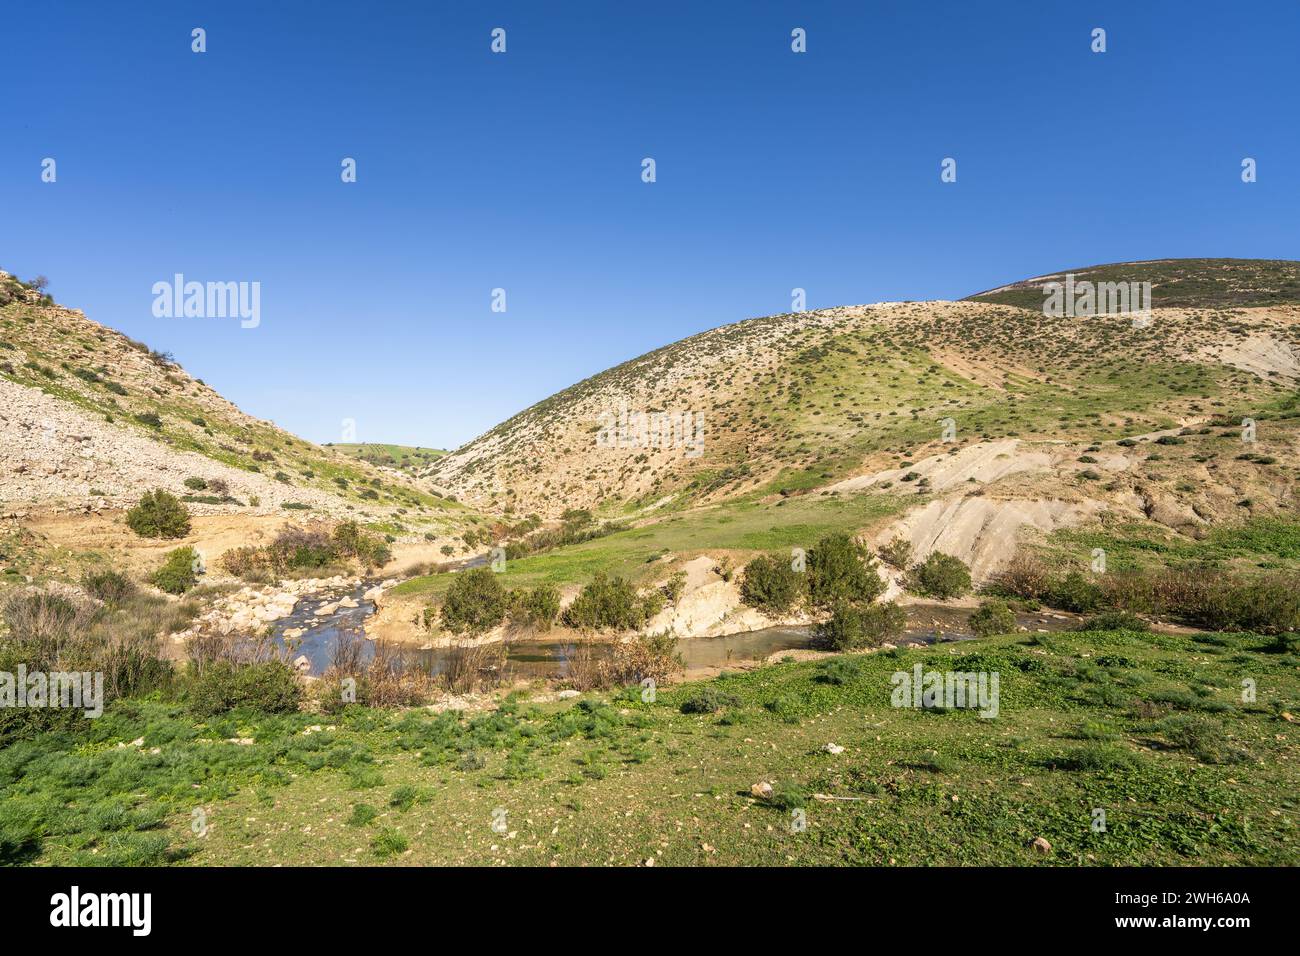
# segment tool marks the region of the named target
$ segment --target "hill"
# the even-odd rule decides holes
[[[551,515],[574,506],[644,521],[687,511],[706,523],[718,508],[763,511],[779,526],[778,507],[796,497],[813,496],[800,511],[865,511],[905,515],[892,532],[907,534],[921,551],[941,546],[988,567],[998,538],[1028,524],[1045,531],[1091,520],[1154,522],[1175,533],[1200,534],[1209,524],[1288,509],[1296,468],[1296,384],[1300,376],[1300,308],[1295,290],[1296,263],[1195,260],[1100,267],[1094,275],[1156,277],[1158,289],[1178,285],[1180,306],[1157,307],[1148,325],[1123,315],[1051,318],[1037,311],[998,301],[885,303],[758,318],[702,333],[600,373],[522,412],[432,464],[425,472],[437,488],[478,506]],[[701,445],[604,441],[607,425],[628,411],[687,413],[703,424]],[[1256,444],[1240,442],[1243,419],[1259,422]],[[1022,290],[1007,288],[984,296],[1022,296]],[[878,499],[874,509],[854,503],[864,496]],[[1225,299],[1268,305],[1224,305]]]
[[[0,467],[0,500],[10,515],[115,511],[136,503],[143,489],[160,487],[183,498],[194,515],[354,517],[402,535],[452,535],[469,522],[468,512],[400,474],[379,468],[342,452],[320,447],[240,410],[170,357],[93,321],[6,273],[0,273]]]

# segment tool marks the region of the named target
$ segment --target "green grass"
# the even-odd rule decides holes
[[[676,514],[654,523],[533,556],[507,562],[501,581],[508,587],[587,582],[597,571],[621,575],[637,582],[663,573],[648,562],[662,554],[708,550],[753,552],[794,547],[810,548],[821,536],[831,531],[857,530],[896,512],[900,502],[884,496],[849,496],[807,496],[766,503],[748,499]],[[411,579],[391,589],[393,595],[440,594],[450,585],[451,575],[439,574]]]
[[[1252,635],[1183,636],[1097,632],[1010,636],[926,649],[834,659],[853,664],[789,663],[660,691],[657,701],[643,704],[638,693],[535,706],[509,699],[499,711],[472,717],[350,708],[321,731],[304,733],[319,715],[236,715],[202,724],[180,707],[156,701],[117,704],[82,737],[47,736],[0,751],[0,848],[10,862],[238,865],[305,864],[636,864],[653,855],[660,864],[1297,865],[1297,750],[1293,726],[1280,716],[1300,701],[1299,659],[1265,651],[1269,641]],[[996,670],[1001,676],[1000,714],[990,721],[966,711],[927,712],[890,707],[891,674],[919,662],[934,670]],[[722,713],[681,713],[704,686],[728,702]],[[749,787],[762,780],[774,784],[773,801],[753,801]],[[1258,682],[1258,703],[1242,703],[1239,688],[1245,676]],[[1055,848],[1049,857],[1033,855],[1028,844],[1041,835]],[[1106,810],[1107,832],[1091,830],[1093,808]],[[796,810],[806,814],[806,831],[791,827]],[[207,830],[196,832],[195,809],[202,808]],[[252,746],[224,743],[233,736],[253,738]]]
[[[1066,562],[1085,563],[1093,548],[1105,549],[1108,570],[1149,570],[1189,563],[1244,566],[1271,569],[1294,569],[1300,566],[1300,523],[1283,518],[1257,517],[1237,526],[1220,526],[1210,529],[1204,539],[1195,541],[1181,538],[1157,525],[1132,525],[1115,528],[1090,530],[1065,529],[1054,532],[1042,545],[1047,554]]]

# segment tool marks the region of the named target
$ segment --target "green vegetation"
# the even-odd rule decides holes
[[[242,710],[201,718],[184,705],[155,700],[118,701],[98,720],[19,742],[0,751],[0,855],[9,863],[373,864],[633,864],[654,856],[659,864],[1295,865],[1295,740],[1282,713],[1295,711],[1300,694],[1296,657],[1274,653],[1268,639],[1248,634],[1221,634],[1214,646],[1186,636],[1099,631],[1037,637],[1014,635],[955,645],[775,666],[664,690],[650,703],[634,693],[539,706],[508,698],[497,711],[474,715],[347,708],[314,733],[320,715]],[[929,711],[890,707],[891,674],[925,668],[998,671],[1002,676],[999,717],[983,721],[973,710]],[[495,807],[506,808],[515,840],[505,840],[490,827]],[[803,806],[810,827],[800,834],[786,824],[792,807]],[[1258,681],[1258,703],[1240,701],[1241,678]],[[773,781],[772,796],[755,802],[749,788],[762,779]],[[1093,807],[1107,809],[1106,833],[1089,827]],[[207,836],[191,830],[196,809],[207,814]],[[1048,857],[1031,851],[1036,836],[1052,843]],[[813,793],[861,799],[823,803]],[[845,748],[838,756],[824,752],[828,739]]]
[[[877,646],[888,641],[895,640],[903,634],[907,621],[906,612],[893,602],[875,604],[857,605],[842,601],[834,604],[830,618],[815,627],[816,638],[820,645],[836,651],[852,650]]]
[[[477,636],[493,629],[504,620],[509,603],[507,593],[497,574],[486,568],[474,568],[455,575],[441,608],[441,623],[453,633]]]
[[[1062,270],[1052,278],[1061,281],[1067,272],[1074,272],[1076,281],[1107,282],[1151,282],[1154,308],[1240,308],[1300,303],[1300,265],[1288,260],[1216,259],[1177,259],[1113,264]],[[968,297],[972,301],[995,302],[1041,312],[1044,300],[1041,284],[1026,280],[999,292],[981,293]]]
[[[183,537],[189,533],[191,527],[189,513],[177,498],[165,491],[159,489],[144,494],[138,504],[126,514],[126,523],[131,530],[143,537],[170,539]]]
[[[182,547],[169,552],[163,565],[150,579],[155,586],[168,593],[178,595],[190,590],[198,584],[197,567],[199,563],[197,551],[189,547]]]
[[[807,556],[807,588],[809,604],[824,610],[841,603],[855,603],[868,604],[884,592],[886,585],[875,571],[875,558],[865,546],[856,541],[848,533],[834,533],[821,538]]]
[[[806,576],[792,566],[792,562],[780,555],[759,555],[745,567],[740,589],[742,603],[773,616],[786,613],[798,604],[805,596]]]
[[[969,622],[972,632],[978,637],[987,637],[1016,632],[1017,622],[1014,614],[1005,602],[995,599],[982,601],[979,607],[972,615]]]
[[[929,554],[925,560],[911,568],[907,578],[907,586],[917,594],[938,599],[950,599],[963,596],[971,590],[972,582],[969,568],[958,558],[935,550]]]

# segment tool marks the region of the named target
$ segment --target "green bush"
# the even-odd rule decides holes
[[[206,665],[191,678],[189,684],[189,704],[192,711],[201,716],[211,716],[243,707],[267,713],[289,713],[297,710],[301,696],[301,689],[293,668],[280,661],[240,664],[218,661]]]
[[[563,617],[567,626],[586,631],[605,630],[633,630],[642,627],[649,618],[652,607],[638,595],[634,586],[622,577],[597,573],[565,611]]]
[[[205,491],[208,487],[208,482],[203,478],[195,476],[184,478],[183,485],[187,488],[194,491]]]
[[[1097,609],[1102,605],[1104,597],[1101,587],[1076,570],[1068,573],[1064,578],[1050,586],[1043,600],[1049,605],[1060,609],[1076,613],[1088,613]]]
[[[904,632],[907,622],[906,612],[893,602],[860,606],[845,601],[835,604],[830,618],[815,627],[815,637],[819,643],[831,649],[841,651],[879,645],[897,638]]]
[[[481,635],[502,623],[507,611],[508,597],[496,574],[487,568],[475,568],[457,574],[448,590],[441,611],[441,619],[444,626],[455,634]]]
[[[381,567],[389,562],[392,556],[391,551],[380,537],[364,531],[355,520],[341,523],[335,530],[333,537],[334,544],[340,553],[346,556],[354,557],[367,568]]]
[[[680,712],[684,714],[705,714],[714,713],[725,707],[734,706],[738,703],[738,699],[733,695],[724,692],[712,685],[706,685],[685,699],[680,705]]]
[[[846,533],[832,533],[822,538],[808,555],[806,576],[809,600],[815,607],[828,608],[840,601],[868,604],[883,593],[886,586],[876,572],[874,558],[866,548]]]
[[[182,503],[174,496],[159,489],[144,494],[139,503],[128,512],[126,521],[129,528],[142,537],[170,539],[183,537],[190,532],[191,526],[189,514]]]
[[[901,537],[896,537],[878,549],[879,556],[887,565],[904,572],[909,567],[913,550],[910,541]]]
[[[675,604],[681,597],[684,592],[687,576],[685,571],[676,571],[670,575],[666,582],[661,586],[661,590],[667,601]]]
[[[511,618],[518,623],[530,626],[542,631],[549,630],[558,620],[560,612],[560,592],[553,586],[544,584],[527,591],[520,590],[511,594]]]
[[[793,569],[791,562],[780,556],[759,555],[745,567],[740,587],[741,602],[770,615],[783,614],[798,603],[803,596],[808,576]]]
[[[1014,614],[1004,601],[997,600],[988,600],[983,602],[970,618],[970,625],[973,633],[978,637],[986,637],[1014,632],[1017,628],[1017,622]]]
[[[941,599],[960,598],[971,590],[971,577],[969,569],[960,559],[942,552],[934,551],[922,562],[913,567],[908,577],[908,588],[921,595]]]
[[[180,595],[197,585],[198,581],[196,570],[198,556],[196,551],[189,547],[182,547],[169,552],[163,565],[150,579],[155,586],[168,593]]]

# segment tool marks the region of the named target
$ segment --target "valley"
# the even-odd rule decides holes
[[[955,301],[880,303],[750,319],[669,344],[563,390],[454,450],[375,444],[315,445],[243,412],[163,356],[0,272],[0,665],[106,671],[110,693],[104,717],[77,723],[64,711],[0,710],[0,862],[42,864],[1022,865],[1295,864],[1300,634],[1300,263],[1211,259],[1122,263],[1073,271],[1089,281],[1151,283],[1151,318],[1044,314],[1045,275]],[[914,669],[1000,677],[995,718],[964,705],[897,706],[890,680]],[[633,421],[622,441],[601,440],[602,422]],[[1092,829],[1093,809],[1106,809],[1107,830]]]

